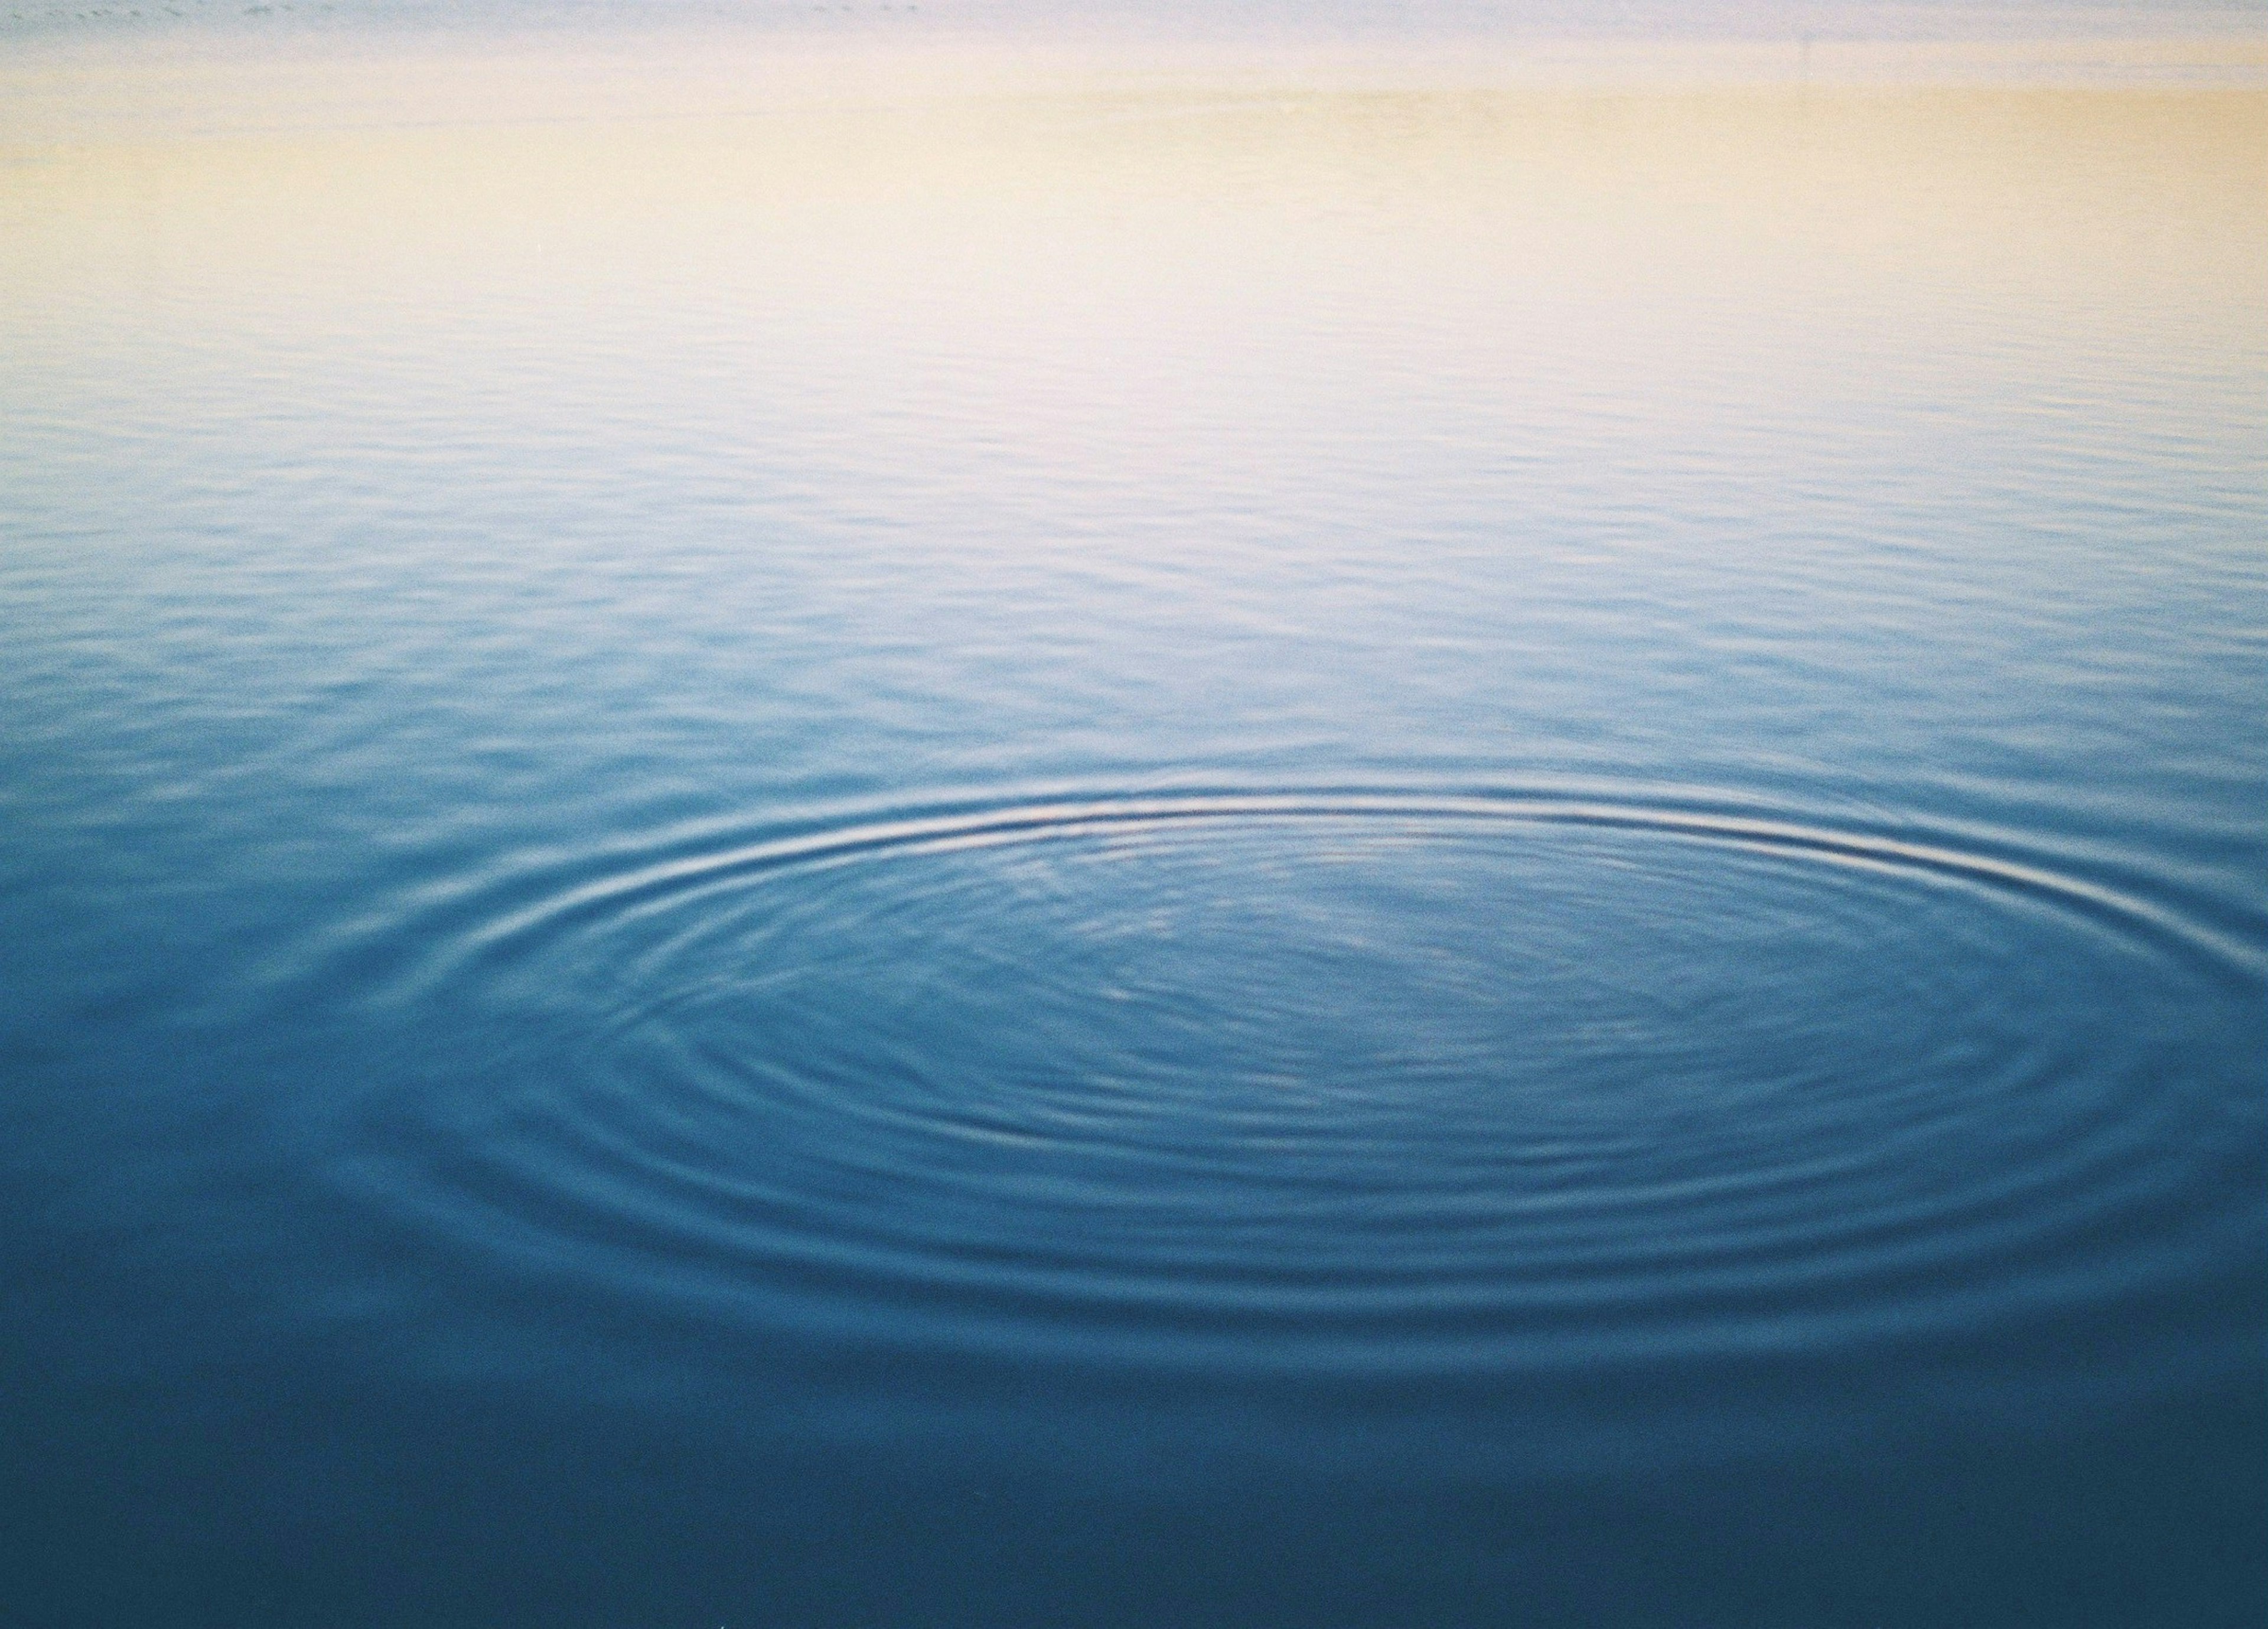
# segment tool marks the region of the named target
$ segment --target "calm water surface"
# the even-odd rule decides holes
[[[29,1625],[2237,1625],[2268,1599],[2268,92],[2257,12],[1928,45],[1909,11],[1753,14],[1706,37],[1371,38],[1352,26],[1090,36],[985,16],[464,25],[408,17],[99,26],[22,7],[0,51],[0,1617]]]

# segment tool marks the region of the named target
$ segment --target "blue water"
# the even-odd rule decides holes
[[[16,18],[0,105],[0,1619],[28,1625],[2246,1625],[2268,1607],[2268,103],[2257,12],[2101,12],[1931,43],[1925,11],[1844,10],[1808,44],[1779,13],[1505,29],[1049,31],[1044,19],[468,22]]]

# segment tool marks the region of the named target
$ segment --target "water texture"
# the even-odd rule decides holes
[[[517,14],[12,19],[0,77],[0,1615],[27,1625],[2249,1624],[2268,1595],[2268,107],[2253,11],[1825,14],[1132,17]]]

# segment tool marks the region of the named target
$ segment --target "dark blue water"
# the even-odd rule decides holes
[[[1958,59],[1626,40],[1333,56],[1339,36],[1200,51],[1005,32],[658,30],[72,33],[24,31],[0,86],[0,1620],[30,1625],[2241,1625],[2268,1613],[2268,107],[2249,46],[2051,41]]]

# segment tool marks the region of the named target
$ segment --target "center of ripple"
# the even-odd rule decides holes
[[[717,1179],[754,1179],[786,1137],[828,1169],[959,1195],[954,1227],[1045,1227],[1056,1249],[1079,1236],[1196,1243],[1238,1230],[1248,1252],[1373,1260],[1364,1224],[1463,1221],[1534,1205],[1630,1199],[1738,1145],[1751,1173],[1799,1124],[1887,1111],[1894,1081],[1848,1072],[1886,1044],[1909,1066],[1989,1042],[1992,1016],[1913,936],[1945,947],[1944,901],[1881,899],[1881,880],[1763,854],[1624,833],[1371,829],[1363,821],[1201,824],[894,854],[718,893],[637,925],[637,980],[618,984],[622,930],[585,940],[567,969],[576,1006],[614,1018],[605,1065],[640,1102],[672,1102],[706,1116]]]

